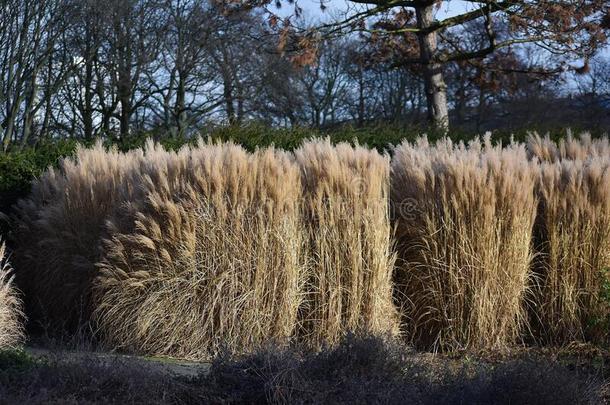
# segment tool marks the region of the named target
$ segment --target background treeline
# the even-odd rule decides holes
[[[183,137],[219,126],[255,122],[269,126],[331,128],[348,123],[359,127],[377,122],[392,122],[404,127],[425,124],[425,97],[421,73],[416,66],[403,65],[387,57],[388,47],[369,36],[350,36],[325,40],[312,64],[301,67],[287,45],[280,54],[281,33],[263,11],[227,11],[206,0],[44,0],[38,1],[2,0],[0,18],[0,141],[3,152],[53,138],[87,140],[101,136],[123,142],[143,132]],[[608,128],[610,104],[610,63],[601,56],[577,72],[567,65],[564,72],[538,73],[548,55],[527,48],[517,51],[503,51],[476,63],[458,62],[447,66],[445,73],[453,128],[471,132],[500,128],[507,129],[574,126],[586,129]],[[480,41],[478,30],[468,25],[451,34],[470,42]]]

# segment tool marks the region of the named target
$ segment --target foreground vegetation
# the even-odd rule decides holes
[[[13,207],[8,222],[12,269],[0,248],[0,348],[10,348],[0,354],[0,396],[9,402],[138,403],[264,402],[275,403],[347,402],[488,403],[598,403],[605,399],[610,317],[610,144],[608,138],[593,139],[585,134],[556,141],[531,134],[524,142],[495,142],[489,137],[462,142],[422,137],[375,150],[352,143],[316,139],[303,141],[284,150],[273,146],[249,149],[231,141],[211,140],[164,146],[151,140],[142,147],[79,146],[34,181],[28,196]],[[126,360],[34,357],[13,349],[23,342],[25,311],[31,336],[42,332],[72,341],[84,338],[93,347],[104,350],[202,360],[215,359],[209,372],[194,377],[176,376]],[[540,346],[568,346],[567,362],[555,351],[546,353]],[[434,358],[406,347],[446,353]]]
[[[610,148],[607,137],[595,140],[585,135],[556,142],[532,135],[526,143],[493,144],[489,137],[467,143],[421,138],[414,143],[404,142],[392,149],[392,157],[361,146],[318,140],[306,141],[292,153],[271,147],[249,151],[231,142],[200,141],[174,151],[153,143],[125,152],[99,144],[92,148],[77,147],[75,158],[63,160],[59,168],[48,170],[35,182],[30,196],[18,204],[14,218],[14,264],[31,322],[63,333],[86,329],[107,348],[137,353],[204,359],[219,353],[223,347],[238,353],[272,340],[281,344],[298,343],[314,349],[333,344],[351,330],[401,337],[415,347],[430,350],[506,348],[521,342],[564,344],[575,340],[607,344],[609,311],[607,270],[610,264]]]
[[[608,400],[602,385],[607,372],[604,367],[581,366],[582,359],[576,352],[554,358],[537,353],[521,353],[510,358],[473,356],[465,358],[435,357],[415,353],[394,342],[382,339],[349,335],[332,349],[327,348],[318,353],[269,345],[247,356],[219,356],[207,371],[194,376],[167,374],[147,360],[102,357],[91,355],[72,360],[56,356],[34,357],[23,352],[0,352],[0,397],[7,403],[45,404],[50,403],[102,403],[167,404],[235,403],[307,404],[312,403],[402,403],[433,404],[437,403],[500,404],[518,403],[595,404]],[[608,355],[587,356],[588,364],[603,364]]]
[[[24,316],[22,310],[22,304],[18,292],[13,284],[13,277],[9,263],[5,256],[6,248],[4,243],[0,239],[0,349],[7,348],[14,348],[23,342],[24,334]]]

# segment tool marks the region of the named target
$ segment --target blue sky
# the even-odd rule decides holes
[[[323,13],[320,9],[320,0],[297,0],[297,4],[304,10],[307,18],[314,20],[326,20],[332,17],[333,14],[343,12],[351,7],[352,9],[355,4],[345,0],[334,0],[324,1],[325,6],[328,8]],[[458,14],[469,9],[473,9],[473,6],[467,2],[459,0],[450,0],[448,1],[444,1],[442,6],[438,12],[437,18],[441,19],[447,17]],[[285,5],[280,14],[286,15],[291,14],[293,8],[289,5]]]
[[[323,13],[320,8],[320,0],[295,0],[300,7],[304,10],[305,19],[313,22],[333,20],[333,16],[344,14],[346,10],[354,10],[356,6],[362,8],[365,6],[345,0],[322,0],[327,8]],[[440,20],[468,11],[472,10],[477,6],[469,2],[458,0],[448,0],[443,2],[437,13],[436,18]],[[287,16],[293,13],[293,7],[284,2],[284,8],[278,12],[281,15]],[[605,57],[610,57],[610,45],[600,53]]]

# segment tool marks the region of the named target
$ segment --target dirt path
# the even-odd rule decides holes
[[[68,363],[73,362],[94,362],[101,364],[109,365],[119,363],[126,364],[137,365],[152,371],[175,376],[186,377],[195,377],[209,370],[210,363],[200,362],[195,362],[166,358],[153,358],[102,352],[88,352],[74,351],[52,350],[35,347],[26,347],[25,351],[32,356],[37,359]]]

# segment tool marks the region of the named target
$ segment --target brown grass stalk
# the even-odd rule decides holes
[[[292,336],[297,322],[297,310],[301,302],[302,268],[302,233],[298,206],[301,188],[298,169],[288,154],[274,149],[259,150],[252,154],[233,144],[200,144],[196,147],[183,149],[177,153],[154,149],[155,156],[148,159],[135,183],[141,184],[140,196],[129,210],[113,217],[108,224],[111,236],[106,242],[104,257],[99,265],[100,275],[96,281],[96,303],[95,318],[105,341],[112,347],[142,353],[204,359],[224,347],[233,351],[248,350],[269,340],[285,342]]]
[[[526,319],[524,304],[527,295],[531,234],[536,205],[534,194],[535,172],[527,160],[523,146],[492,147],[488,138],[483,143],[476,141],[467,146],[453,145],[448,139],[431,146],[424,138],[415,145],[404,143],[396,148],[392,166],[392,205],[397,217],[397,232],[399,264],[396,276],[398,300],[402,303],[403,327],[411,342],[418,347],[432,349],[497,348],[515,342],[519,337]]]
[[[551,140],[548,134],[542,138],[538,133],[534,132],[528,136],[527,142],[528,158],[536,158],[542,162],[554,162],[566,160],[585,160],[591,157],[610,157],[610,142],[608,137],[593,139],[590,134],[585,132],[576,137],[569,131],[566,138],[560,139],[558,143]]]
[[[301,335],[309,345],[334,344],[349,331],[362,330],[377,334],[395,334],[397,330],[397,312],[392,300],[392,274],[395,258],[392,247],[387,195],[389,186],[389,158],[366,148],[344,144],[332,146],[328,140],[315,140],[304,144],[295,152],[296,160],[300,167],[303,181],[303,211],[308,242],[307,249],[308,265],[305,303],[301,311]]]
[[[540,204],[535,231],[536,248],[538,256],[535,265],[536,297],[533,320],[536,337],[544,343],[562,344],[575,340],[605,341],[608,336],[610,301],[610,220],[610,154],[605,157],[592,157],[586,160],[562,160],[541,165],[537,188],[540,200]]]
[[[12,270],[5,256],[6,250],[4,243],[0,242],[0,349],[14,348],[24,341],[24,331],[23,327],[24,315],[22,311],[22,304],[13,282]]]

